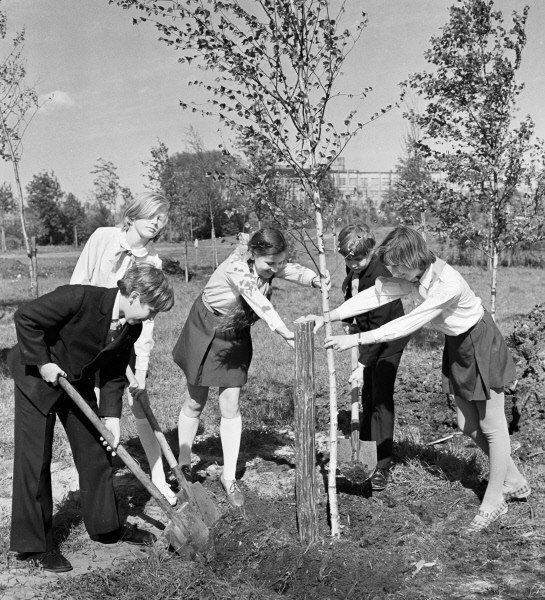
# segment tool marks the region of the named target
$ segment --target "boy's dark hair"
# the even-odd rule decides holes
[[[387,266],[395,266],[400,265],[412,269],[426,270],[436,259],[434,253],[428,247],[423,237],[415,230],[405,226],[400,226],[390,232],[379,246],[376,251],[377,256],[382,263]]]
[[[252,236],[248,243],[248,248],[257,256],[273,255],[287,250],[288,246],[285,238],[282,232],[275,228],[262,228],[252,235]]]
[[[375,245],[375,239],[369,227],[363,223],[355,223],[342,228],[338,235],[338,252],[346,259],[353,259],[357,260],[365,258],[370,254]]]
[[[174,304],[174,294],[173,289],[167,277],[162,270],[148,263],[138,263],[131,266],[117,283],[119,290],[123,296],[128,297],[131,293],[135,292],[139,294],[139,299],[142,304],[147,304],[155,312],[165,312],[171,309]]]

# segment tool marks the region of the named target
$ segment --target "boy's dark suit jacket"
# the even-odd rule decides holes
[[[373,310],[354,317],[358,331],[364,332],[376,329],[392,320],[404,315],[403,306],[401,300],[396,300]],[[345,299],[352,298],[352,281],[354,277],[359,277],[358,292],[373,287],[378,277],[391,277],[391,272],[379,261],[377,257],[373,257],[365,270],[358,274],[348,269],[347,275],[342,285],[342,289],[345,294]],[[359,346],[359,362],[365,365],[369,365],[376,361],[378,357],[387,357],[402,352],[410,337],[405,337],[397,340],[369,345]],[[352,318],[344,323],[353,323]]]
[[[114,302],[118,290],[86,285],[64,285],[21,307],[14,315],[18,342],[8,355],[8,363],[16,385],[41,413],[46,415],[62,394],[62,389],[44,382],[39,373],[38,364],[55,363],[66,372],[70,381],[79,389],[88,393],[95,386],[95,373],[99,370],[99,385],[101,389],[99,415],[120,417],[122,407],[122,395],[126,383],[125,372],[133,345],[141,333],[141,324],[132,325],[126,324],[117,338],[111,343],[108,338]]]

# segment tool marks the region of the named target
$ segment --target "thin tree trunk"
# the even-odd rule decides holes
[[[188,263],[188,243],[186,238],[184,241],[184,246],[185,250],[184,255],[184,265],[185,277],[185,281],[187,284],[189,280]]]
[[[218,266],[218,261],[215,230],[213,212],[212,205],[209,201],[209,209],[211,224],[211,239],[212,243],[213,261],[213,266],[215,270]]]
[[[28,259],[30,282],[31,296],[38,298],[38,292],[37,265],[36,252],[36,247],[31,247],[30,241],[27,232],[24,211],[24,198],[20,181],[18,166],[18,160],[14,151],[11,138],[7,130],[4,116],[0,111],[0,122],[6,143],[7,143],[15,179],[19,200],[19,213],[23,238]]]
[[[331,524],[331,536],[340,537],[340,528],[337,497],[336,477],[337,467],[337,432],[338,428],[336,374],[333,348],[329,348],[326,352],[329,380],[330,404],[330,451],[328,481],[328,495]],[[321,280],[322,310],[325,321],[325,332],[327,337],[331,336],[332,332],[331,322],[329,318],[330,305],[329,300],[329,292],[326,287],[324,276],[327,270],[323,233],[323,221],[319,191],[314,191],[314,198],[317,242],[319,254],[319,265]]]
[[[421,233],[424,240],[425,241],[427,241],[427,229],[426,216],[425,211],[421,211],[420,213],[421,227]]]
[[[499,253],[495,243],[492,248],[491,263],[491,313],[492,318],[496,323],[496,309],[497,287],[497,276],[499,257]]]
[[[0,237],[1,251],[4,253],[8,252],[7,251],[7,247],[6,242],[5,229],[3,225],[0,228]]]

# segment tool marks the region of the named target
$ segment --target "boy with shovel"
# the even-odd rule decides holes
[[[18,554],[18,559],[50,572],[64,572],[72,569],[70,562],[58,552],[54,544],[52,521],[53,510],[50,469],[55,419],[59,416],[68,437],[79,476],[81,508],[86,529],[93,540],[104,543],[126,542],[136,544],[151,544],[155,539],[151,533],[121,524],[114,492],[111,460],[94,428],[58,384],[59,375],[69,379],[114,437],[116,447],[119,441],[122,392],[126,384],[125,373],[132,347],[140,335],[143,321],[171,308],[174,302],[172,287],[161,270],[149,264],[141,263],[131,267],[113,289],[84,285],[65,285],[21,307],[14,315],[18,344],[9,352],[8,361],[15,384],[15,438],[10,549]],[[100,377],[100,409],[94,392],[95,372]]]
[[[375,441],[377,445],[377,466],[370,479],[373,491],[382,491],[388,482],[393,443],[394,421],[394,387],[397,371],[404,348],[409,338],[405,338],[391,342],[359,347],[358,365],[350,376],[350,382],[357,382],[362,388],[363,419],[360,428],[360,439],[364,441]],[[375,240],[368,226],[362,223],[356,223],[343,227],[338,236],[338,250],[345,260],[347,275],[342,285],[345,301],[363,290],[374,286],[377,277],[390,277],[390,273],[377,259],[373,254]],[[398,300],[369,312],[343,322],[348,333],[358,333],[372,330],[404,314],[402,303]]]

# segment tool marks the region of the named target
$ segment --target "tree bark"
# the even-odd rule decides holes
[[[296,322],[295,333],[295,406],[294,410],[296,467],[295,480],[298,526],[300,541],[305,546],[315,542],[318,538],[318,523],[315,503],[316,495],[315,448],[315,394],[314,371],[314,337],[313,333],[314,321]]]

